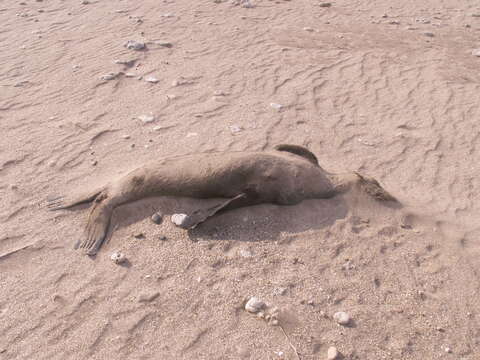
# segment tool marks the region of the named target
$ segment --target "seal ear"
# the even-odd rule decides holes
[[[317,158],[311,151],[304,147],[298,145],[284,144],[279,144],[274,147],[275,150],[280,151],[288,152],[299,156],[302,157],[313,164],[319,166],[318,160]]]
[[[362,175],[357,172],[353,172],[359,177],[359,184],[361,189],[366,193],[371,196],[375,199],[379,201],[389,201],[398,202],[398,200],[384,189],[378,182],[377,180],[371,177],[366,176]]]

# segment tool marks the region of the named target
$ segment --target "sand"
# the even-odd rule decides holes
[[[480,47],[480,5],[468,0],[333,1],[329,8],[316,0],[275,1],[251,0],[253,9],[213,0],[115,1],[3,0],[0,9],[0,359],[327,359],[327,350],[334,345],[345,359],[480,359],[480,293],[479,273],[480,157],[479,133],[480,105],[480,59],[471,52]],[[50,213],[45,207],[45,198],[92,188],[147,161],[166,156],[200,152],[270,149],[279,142],[308,146],[318,157],[323,167],[333,172],[358,171],[375,177],[406,206],[401,210],[381,207],[358,195],[310,201],[291,207],[265,205],[237,210],[209,221],[191,235],[170,223],[169,214],[189,211],[210,202],[189,199],[153,198],[121,207],[115,213],[111,238],[94,260],[72,249],[84,229],[87,208]],[[251,295],[279,308],[279,324],[275,327],[243,309]],[[342,310],[353,318],[348,326],[337,325],[332,316]],[[120,266],[109,259],[114,251],[123,252],[129,261]],[[147,43],[140,52],[123,46],[129,40]],[[156,210],[165,215],[159,226],[149,219]]]

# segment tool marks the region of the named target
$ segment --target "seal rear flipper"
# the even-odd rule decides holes
[[[111,216],[113,212],[113,207],[96,202],[90,213],[85,231],[85,235],[84,239],[77,242],[74,247],[75,249],[82,248],[86,254],[91,256],[96,254],[105,241],[110,223]]]
[[[302,157],[313,164],[318,166],[319,165],[317,157],[309,150],[306,148],[298,145],[284,144],[279,144],[274,147],[275,150],[279,151],[288,152],[298,156]]]
[[[200,209],[195,211],[191,214],[187,216],[180,226],[185,229],[192,229],[209,218],[219,213],[223,212],[237,208],[251,205],[255,204],[255,197],[250,194],[246,192],[238,195],[218,205],[205,209]]]
[[[86,203],[91,202],[104,190],[102,188],[87,193],[79,195],[70,199],[67,199],[63,196],[51,196],[47,198],[47,206],[50,211],[54,211],[64,209],[68,209],[77,205]]]

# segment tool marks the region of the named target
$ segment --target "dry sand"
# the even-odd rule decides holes
[[[0,2],[0,359],[326,359],[328,347],[335,345],[345,359],[480,359],[479,217],[480,213],[480,59],[471,52],[480,46],[480,5],[468,0],[415,0],[336,1],[324,8],[318,0],[273,1],[252,0],[253,8],[235,6],[229,1],[200,0],[118,1],[4,0]],[[87,210],[47,212],[44,198],[93,187],[146,161],[159,157],[197,152],[269,149],[279,142],[309,146],[326,169],[337,172],[355,169],[375,177],[407,206],[408,212],[381,208],[361,198],[307,201],[293,208],[265,205],[233,211],[209,222],[192,237],[166,220],[157,226],[149,218],[156,209],[166,214],[188,211],[206,203],[192,199],[153,198],[119,208],[114,217],[115,232],[94,260],[71,248],[83,231]],[[242,309],[247,297],[254,295],[280,309],[279,326],[272,326]],[[340,326],[331,318],[336,311],[346,311],[353,319],[349,327]],[[116,249],[126,254],[129,261],[124,267],[114,264],[109,257]],[[148,42],[146,51],[127,50],[123,45],[129,40]],[[155,121],[145,124],[136,117],[153,114]],[[131,68],[113,61],[135,61]],[[107,73],[118,74],[111,80],[100,80]],[[144,81],[149,75],[158,79],[158,84]],[[143,240],[132,236],[143,231]],[[282,104],[280,111],[269,104]]]

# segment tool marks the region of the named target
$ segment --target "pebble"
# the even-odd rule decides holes
[[[123,253],[119,252],[114,252],[110,257],[113,262],[117,264],[121,264],[125,262],[126,261],[126,257]]]
[[[149,293],[144,293],[139,296],[138,301],[139,302],[150,302],[156,299],[160,294],[158,291],[157,292]]]
[[[143,123],[148,124],[146,123],[151,123],[155,121],[155,117],[152,115],[141,115],[137,117],[139,118],[138,119],[142,121]]]
[[[134,66],[136,61],[136,59],[130,60],[125,60],[115,59],[114,62],[116,64],[124,65],[128,67],[129,68]]]
[[[125,73],[125,76],[129,78],[137,77],[136,76],[136,74],[132,73],[128,72],[130,73]]]
[[[115,79],[118,75],[118,73],[109,73],[104,75],[103,75],[99,78],[102,80],[106,80],[106,81]]]
[[[171,217],[171,221],[177,226],[182,226],[184,222],[187,218],[188,216],[185,214],[172,214]]]
[[[154,41],[154,44],[158,45],[162,47],[170,48],[174,46],[173,45],[171,42],[165,41]]]
[[[281,287],[274,289],[273,294],[276,295],[285,295],[287,291],[287,288],[285,287]]]
[[[134,40],[129,40],[123,45],[128,49],[139,51],[145,49],[146,45],[142,42],[138,42]]]
[[[473,17],[480,17],[480,13],[474,13],[470,15]]]
[[[158,83],[159,81],[160,80],[153,76],[147,76],[145,79],[146,82],[154,83]]]
[[[331,7],[332,4],[328,2],[325,2],[321,3],[317,6],[321,7],[325,7],[323,8],[330,7]]]
[[[264,308],[265,308],[266,304],[262,301],[255,297],[251,297],[245,305],[245,310],[252,313],[256,313],[260,311]]]
[[[130,135],[123,135],[122,138],[125,139],[130,139]]]
[[[234,125],[230,126],[230,132],[233,134],[240,133],[242,131],[242,127],[238,125]]]
[[[430,32],[424,32],[423,35],[429,37],[434,37],[435,36],[434,33]]]
[[[91,163],[92,166],[96,166],[98,163],[98,161],[97,160],[93,160]]]
[[[472,50],[472,55],[478,57],[480,57],[480,48],[478,49],[476,49]]]
[[[333,316],[333,318],[338,324],[343,325],[348,325],[351,319],[350,318],[349,314],[348,314],[345,312],[336,312]]]
[[[161,224],[163,219],[162,220],[162,215],[159,213],[157,212],[153,214],[151,218],[152,222],[156,224]]]
[[[141,239],[145,238],[145,237],[144,233],[140,232],[133,234],[133,238],[134,237],[137,239]]]
[[[313,28],[309,27],[304,27],[303,30],[305,31],[312,32],[315,30]]]
[[[336,347],[331,346],[331,347],[328,348],[327,355],[327,359],[330,360],[334,360],[338,358],[339,354],[339,353]]]
[[[276,103],[270,103],[270,106],[278,111],[280,111],[283,107],[283,105]]]
[[[446,353],[452,353],[452,351],[450,347],[445,347],[444,350]]]
[[[239,252],[240,256],[244,257],[245,258],[249,258],[253,257],[253,253],[250,250],[246,249],[241,249]]]

